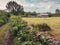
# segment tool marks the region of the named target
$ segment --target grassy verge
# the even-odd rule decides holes
[[[9,24],[6,24],[1,27],[0,28],[0,45],[1,45],[5,35],[9,26],[7,25]]]

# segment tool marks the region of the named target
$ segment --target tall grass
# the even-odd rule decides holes
[[[6,24],[1,27],[0,28],[0,45],[1,45],[5,35],[9,26],[7,25],[9,24]]]
[[[60,17],[52,17],[48,18],[21,18],[24,20],[28,22],[28,24],[35,24],[33,25],[44,23],[48,24],[50,27],[55,28],[59,28],[60,30]]]

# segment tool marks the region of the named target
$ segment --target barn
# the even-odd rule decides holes
[[[49,15],[45,13],[42,13],[37,16],[39,17],[49,17]]]

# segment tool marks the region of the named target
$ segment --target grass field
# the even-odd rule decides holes
[[[28,24],[35,24],[33,25],[44,23],[48,24],[49,26],[53,28],[60,29],[60,17],[52,17],[50,18],[21,18],[24,20],[28,22]]]
[[[53,33],[57,39],[60,39],[60,17],[56,17],[46,18],[27,18],[23,17],[22,19],[28,22],[28,24],[35,24],[33,25],[45,23],[47,24],[53,29],[51,33]],[[6,25],[5,25],[1,27],[0,28],[0,43],[2,42],[2,38],[3,40],[5,33],[6,35],[7,29],[9,27],[7,23]]]
[[[45,23],[49,25],[52,29],[51,33],[54,34],[57,39],[60,39],[60,17],[52,17],[48,18],[21,18],[24,20],[28,22],[28,24],[35,24],[33,25]]]

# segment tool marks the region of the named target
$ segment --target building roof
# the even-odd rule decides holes
[[[42,13],[37,16],[48,16],[48,14],[44,13]]]
[[[43,14],[39,14],[42,15],[49,15],[47,14],[41,13]]]

